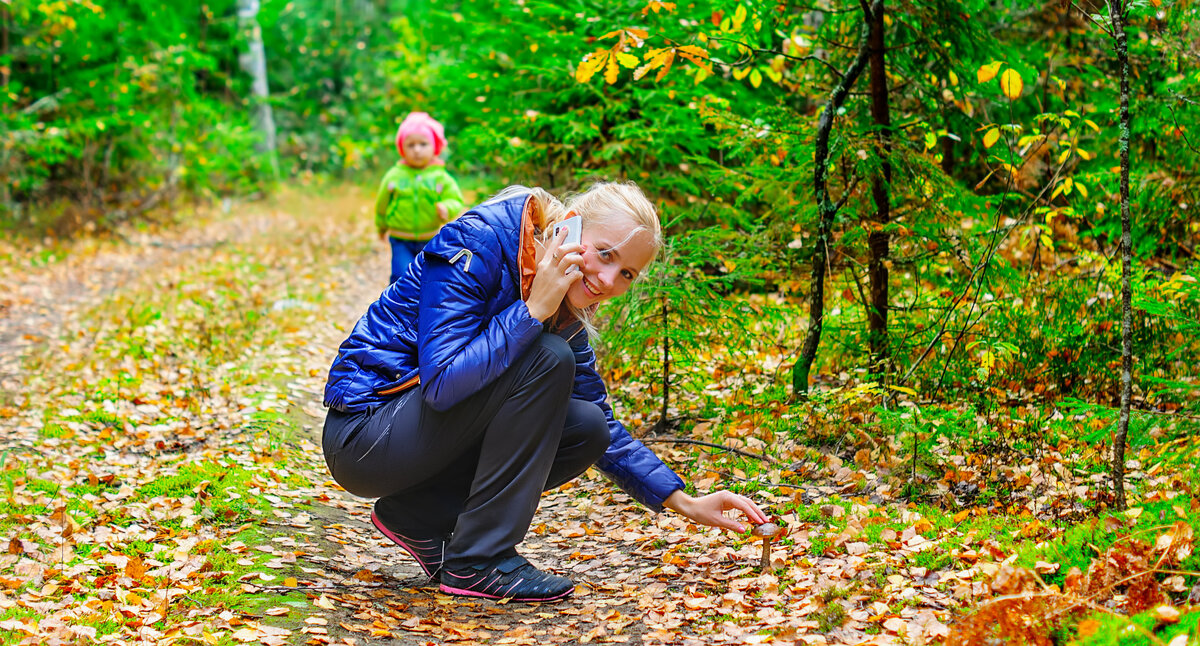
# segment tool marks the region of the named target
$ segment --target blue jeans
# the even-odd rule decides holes
[[[394,282],[401,277],[408,265],[423,248],[428,241],[404,240],[389,236],[389,240],[392,252],[391,269],[389,284]]]

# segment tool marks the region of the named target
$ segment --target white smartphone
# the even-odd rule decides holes
[[[554,230],[554,236],[557,238],[563,228],[567,228],[567,234],[565,239],[562,244],[564,245],[579,244],[581,240],[582,224],[580,216],[577,215],[566,219],[556,224]]]

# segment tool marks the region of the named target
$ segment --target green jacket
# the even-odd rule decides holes
[[[409,240],[427,240],[433,237],[444,223],[438,216],[437,209],[438,204],[445,206],[449,220],[456,219],[464,207],[462,194],[456,182],[441,165],[431,165],[421,169],[414,169],[400,161],[387,172],[381,182],[376,202],[375,221],[377,229],[397,238]]]

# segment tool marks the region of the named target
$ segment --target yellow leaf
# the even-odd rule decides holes
[[[1000,78],[1000,85],[1003,93],[1011,100],[1015,100],[1020,98],[1023,87],[1023,81],[1018,72],[1010,68],[1004,71]]]
[[[673,50],[669,50],[663,58],[662,66],[655,78],[655,82],[660,82],[663,80],[673,64],[675,53]]]
[[[750,73],[749,77],[751,85],[755,88],[761,87],[762,79],[762,73],[755,67]]]
[[[607,62],[604,78],[608,84],[613,84],[617,81],[619,74],[619,67],[615,56],[609,56]]]
[[[782,79],[782,72],[772,67],[768,67],[764,70],[767,77],[775,83],[780,83]]]
[[[1088,196],[1088,190],[1083,184],[1076,182],[1074,185],[1075,189],[1085,198],[1089,197]]]
[[[1079,156],[1085,160],[1092,160],[1095,156],[1094,154],[1082,149],[1077,148],[1076,152]]]
[[[893,390],[907,394],[915,397],[919,395],[914,389],[902,386],[890,385],[888,387]]]
[[[747,11],[744,5],[739,4],[736,9],[733,18],[732,17],[734,31],[740,28],[747,16]]]
[[[1061,165],[1067,160],[1071,152],[1071,148],[1065,148],[1060,154],[1056,162]]]
[[[286,577],[282,583],[285,587],[293,588],[298,586],[298,580],[294,577]]]
[[[704,80],[710,75],[708,70],[702,67],[698,68],[697,69],[695,77],[695,84],[699,84]]]
[[[970,514],[970,510],[964,510],[955,514],[952,518],[954,523],[960,523],[964,521]]]
[[[616,53],[616,60],[623,66],[627,68],[634,68],[638,66],[639,60],[636,56],[624,52]]]
[[[1054,200],[1056,198],[1064,191],[1065,185],[1064,183],[1059,183],[1055,188],[1050,196],[1050,200]]]
[[[999,61],[994,61],[994,62],[981,66],[977,72],[977,78],[979,83],[986,83],[995,77],[1003,63]]]
[[[576,78],[577,82],[584,83],[588,82],[597,71],[602,67],[609,55],[606,50],[599,50],[590,54],[586,55],[580,63],[576,71]]]
[[[748,76],[750,72],[750,68],[736,68],[732,70],[732,75],[735,80],[742,80]]]
[[[1100,128],[1097,124],[1090,120],[1084,119],[1084,123],[1094,130],[1096,132],[1100,132]]]
[[[985,134],[983,138],[983,143],[986,149],[991,147],[1000,139],[1000,132],[998,128],[990,128]]]
[[[681,57],[702,68],[706,71],[708,75],[712,74],[711,64],[709,61],[709,55],[707,51],[702,48],[695,46],[684,46],[673,49],[673,53],[678,53]]]
[[[948,79],[951,86],[957,86],[959,82],[957,75],[954,71],[948,71]]]
[[[539,44],[538,43],[534,43],[530,45],[530,51],[534,53],[536,53],[539,48]]]

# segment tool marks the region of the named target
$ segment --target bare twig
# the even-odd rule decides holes
[[[719,444],[684,438],[644,438],[640,440],[644,444],[655,443],[686,444],[702,446],[717,449],[751,458],[765,461],[771,464],[780,464],[777,460],[768,456],[759,454]]]

